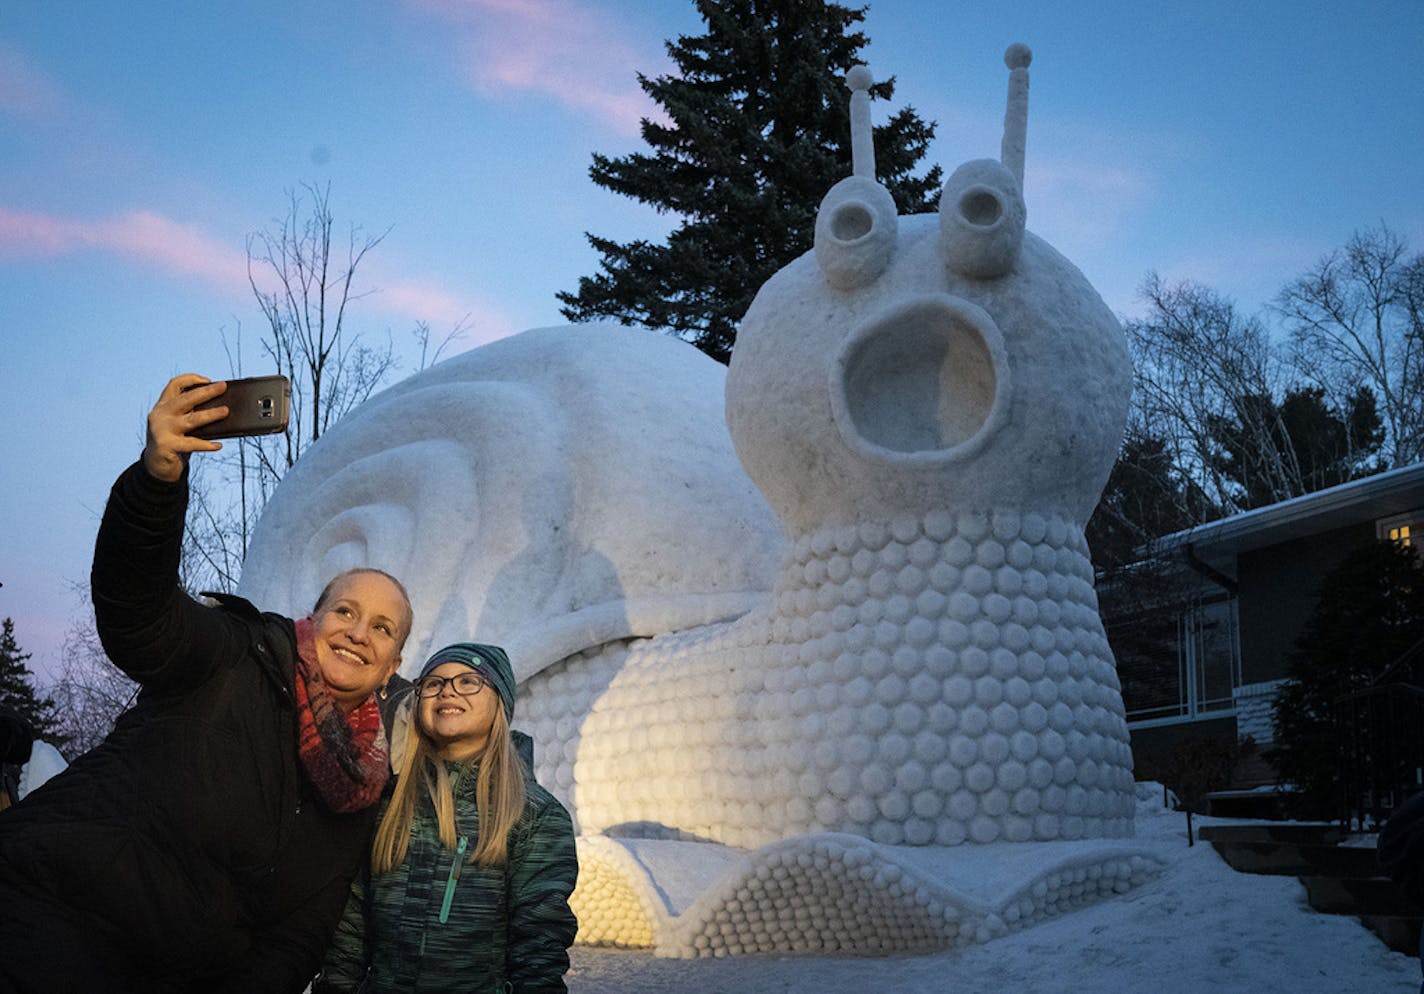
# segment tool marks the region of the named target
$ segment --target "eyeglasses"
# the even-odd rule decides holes
[[[441,695],[447,683],[452,686],[456,694],[463,696],[473,696],[478,694],[488,685],[488,681],[480,675],[472,672],[463,672],[447,678],[435,675],[425,677],[416,684],[418,693],[421,698],[433,698]]]

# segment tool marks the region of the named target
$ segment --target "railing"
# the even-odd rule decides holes
[[[1340,698],[1336,703],[1335,714],[1339,748],[1340,821],[1347,829],[1366,830],[1380,826],[1399,803],[1424,788],[1424,688],[1406,680],[1419,680],[1418,667],[1424,660],[1424,641],[1419,642],[1390,666],[1373,685]]]
[[[1384,684],[1400,682],[1410,683],[1417,686],[1424,686],[1424,639],[1419,639],[1374,680],[1374,684]]]

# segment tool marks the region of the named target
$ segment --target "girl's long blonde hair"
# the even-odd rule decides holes
[[[408,850],[419,784],[423,784],[433,803],[441,843],[453,853],[457,847],[453,786],[444,761],[436,757],[432,744],[420,728],[419,701],[412,694],[412,711],[406,733],[403,753],[392,798],[376,830],[372,846],[372,873],[379,876],[402,865]],[[507,860],[507,836],[522,815],[525,802],[525,767],[514,747],[504,707],[496,707],[487,746],[481,755],[470,761],[479,763],[476,790],[478,835],[468,861],[481,866],[498,866]]]

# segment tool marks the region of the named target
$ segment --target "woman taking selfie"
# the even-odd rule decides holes
[[[510,728],[516,685],[507,655],[497,646],[462,643],[443,648],[427,661],[408,700],[412,714],[403,734],[398,723],[393,744],[397,778],[384,806],[373,842],[370,872],[356,881],[315,991],[319,994],[464,990],[534,992],[566,990],[563,979],[577,923],[567,901],[577,878],[577,864],[571,819],[562,805],[532,779],[527,761],[519,756]]]
[[[96,539],[91,584],[97,632],[109,657],[141,690],[104,741],[0,816],[0,990],[9,994],[228,991],[299,994],[315,974],[368,846],[391,767],[377,698],[398,669],[412,622],[410,599],[395,577],[363,567],[332,578],[304,619],[264,612],[241,598],[217,594],[213,603],[195,601],[179,583],[191,455],[221,447],[200,434],[227,415],[226,384],[188,373],[170,380],[150,412],[142,457],[121,474],[110,493]]]

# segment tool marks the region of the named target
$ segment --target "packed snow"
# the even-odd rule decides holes
[[[574,947],[567,981],[571,994],[645,994],[672,990],[702,994],[771,994],[775,992],[984,992],[1019,991],[1035,994],[1115,994],[1150,991],[1154,994],[1412,994],[1420,989],[1420,961],[1392,951],[1354,917],[1319,914],[1307,906],[1304,886],[1295,878],[1246,874],[1233,871],[1207,842],[1188,847],[1185,815],[1161,808],[1160,801],[1142,803],[1137,812],[1137,841],[1151,845],[1169,861],[1163,873],[1127,894],[989,942],[939,954],[880,958],[749,956],[693,960],[657,958],[648,952]],[[1223,819],[1195,818],[1193,826],[1230,823]]]

